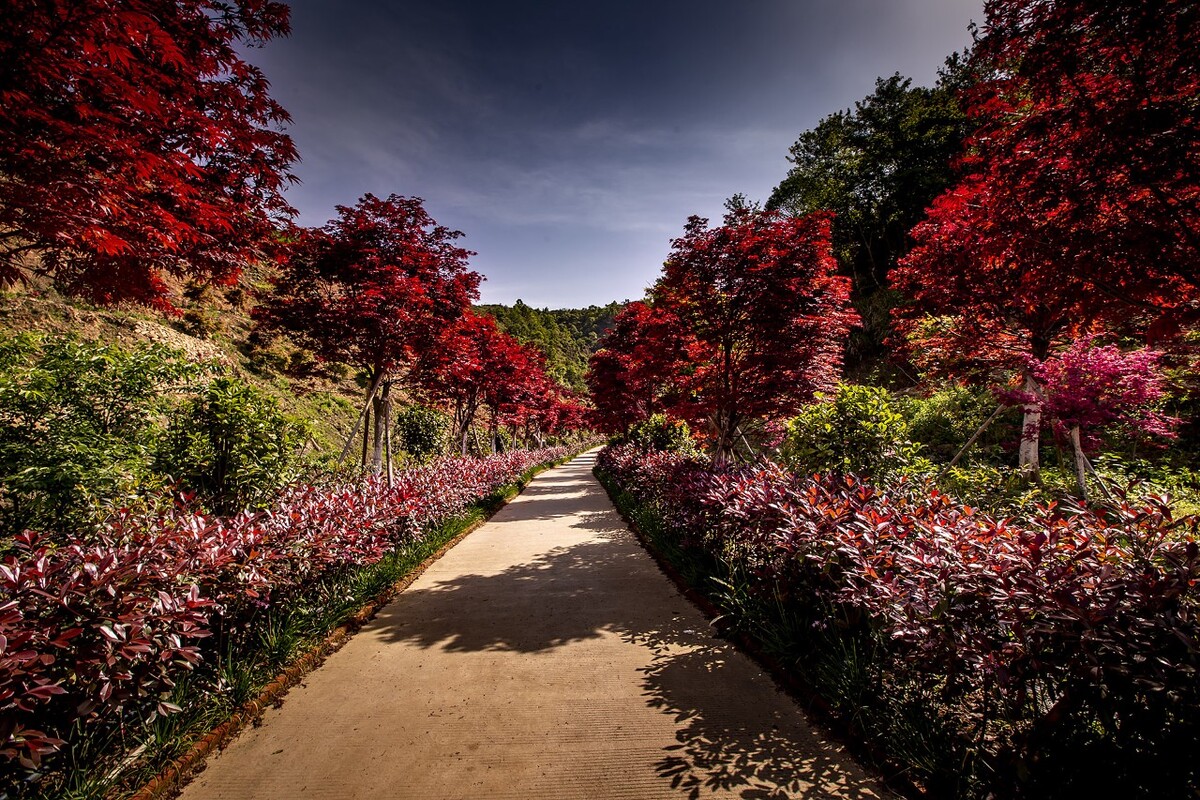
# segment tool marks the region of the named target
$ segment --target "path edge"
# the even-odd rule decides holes
[[[614,509],[632,532],[643,549],[653,560],[662,574],[670,580],[681,595],[704,614],[719,635],[752,660],[766,672],[780,691],[792,698],[814,725],[846,748],[865,771],[874,775],[885,788],[908,800],[932,800],[932,795],[922,786],[904,774],[903,768],[865,738],[856,734],[854,726],[835,711],[823,697],[778,659],[766,652],[756,639],[741,631],[733,631],[720,623],[726,612],[686,579],[640,528],[617,495],[623,491],[593,470],[593,475],[605,492]]]
[[[285,695],[306,676],[323,664],[327,657],[338,650],[383,608],[409,587],[430,567],[473,532],[488,522],[500,511],[518,498],[535,477],[570,461],[591,450],[591,448],[534,468],[515,483],[517,491],[510,496],[502,498],[486,511],[484,516],[472,522],[398,580],[332,630],[322,641],[296,659],[265,686],[258,696],[244,704],[224,721],[190,746],[187,751],[166,766],[130,795],[110,794],[109,800],[165,800],[176,796],[197,773],[202,771],[209,756],[228,745],[242,730],[257,723],[268,708],[282,705]]]

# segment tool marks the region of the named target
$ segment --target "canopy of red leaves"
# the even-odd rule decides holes
[[[243,48],[289,33],[288,6],[271,0],[126,0],[9,0],[0,20],[0,282],[11,283],[33,272],[51,275],[60,287],[99,302],[131,300],[169,307],[165,275],[192,276],[202,280],[233,281],[245,263],[257,258],[279,223],[293,213],[280,194],[296,155],[292,140],[279,130],[289,116],[269,95],[266,77],[241,57]]]
[[[338,206],[339,216],[321,228],[300,232],[274,288],[254,314],[264,325],[285,330],[324,360],[349,363],[379,375],[409,361],[432,346],[441,328],[463,315],[477,296],[480,276],[466,267],[472,253],[454,244],[463,234],[437,224],[426,212],[420,199],[392,195],[382,200],[368,193],[354,207]]]
[[[674,366],[673,378],[678,394],[678,415],[715,431],[718,452],[731,450],[740,425],[747,420],[778,418],[793,414],[818,391],[831,389],[840,376],[843,346],[850,328],[859,321],[849,302],[849,280],[836,274],[836,263],[831,252],[830,215],[821,213],[798,218],[744,208],[731,210],[720,227],[709,228],[705,219],[690,218],[683,237],[677,239],[653,293],[655,307],[661,309],[687,356]]]
[[[468,312],[441,331],[434,346],[425,350],[415,365],[413,376],[426,401],[452,409],[458,436],[464,437],[478,410],[485,407],[491,412],[491,426],[520,427],[548,435],[582,427],[584,413],[579,401],[546,374],[545,358],[541,352],[500,330],[492,317]]]
[[[646,419],[666,406],[669,398],[663,396],[669,389],[668,380],[676,364],[684,360],[685,354],[677,334],[677,321],[660,307],[639,301],[628,304],[616,317],[612,325],[600,339],[598,348],[589,361],[587,381],[594,407],[593,421],[597,429],[621,433],[635,422]]]
[[[1158,406],[1166,394],[1165,382],[1158,364],[1162,354],[1149,348],[1125,352],[1115,345],[1097,345],[1094,337],[1088,336],[1077,341],[1064,351],[1045,361],[1029,365],[1030,372],[1041,388],[1041,396],[1032,397],[1022,392],[1008,393],[1015,403],[1038,402],[1051,417],[1067,427],[1077,427],[1089,431],[1115,424],[1124,424],[1144,434],[1171,438],[1179,420],[1163,414]]]
[[[980,126],[970,139],[961,181],[937,199],[913,235],[917,246],[893,277],[896,286],[915,302],[900,313],[909,333],[922,314],[964,315],[969,324],[959,327],[955,335],[921,341],[951,356],[974,356],[996,344],[996,329],[1009,340],[998,356],[1046,358],[1056,336],[1099,322],[1161,334],[1192,313],[1200,288],[1200,64],[1200,5],[1178,0],[1053,0],[991,0],[986,5],[987,21],[973,55],[975,73],[984,77],[967,95],[968,111]]]

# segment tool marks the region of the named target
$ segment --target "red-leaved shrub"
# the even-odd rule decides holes
[[[1004,780],[1019,782],[1070,723],[1098,731],[1125,757],[1169,760],[1167,743],[1195,742],[1200,711],[1200,558],[1195,519],[1173,519],[1165,500],[1097,507],[1049,506],[1020,525],[967,508],[929,486],[898,485],[883,491],[849,476],[797,476],[770,462],[731,470],[717,470],[677,455],[617,447],[602,452],[597,469],[653,512],[669,538],[737,568],[760,594],[807,607],[817,626],[863,626],[882,647],[881,671],[890,681],[935,687],[945,716],[958,720],[960,735],[979,757],[1010,767]]]
[[[481,458],[446,458],[399,473],[391,488],[380,480],[326,487],[297,486],[286,491],[268,511],[223,518],[196,513],[182,503],[157,517],[119,514],[89,543],[53,548],[31,531],[19,536],[0,564],[0,754],[30,770],[62,745],[60,735],[74,720],[101,719],[134,704],[167,714],[175,709],[161,697],[174,685],[174,679],[206,656],[202,641],[218,626],[233,627],[276,599],[292,597],[334,570],[370,564],[516,480],[531,467],[567,456],[565,447],[517,451]]]

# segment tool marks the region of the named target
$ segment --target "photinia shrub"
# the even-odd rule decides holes
[[[1003,795],[1030,791],[1051,797],[1065,786],[1109,784],[1133,795],[1150,796],[1165,786],[1181,793],[1200,778],[1193,760],[1184,757],[1200,735],[1200,555],[1194,518],[1174,519],[1164,499],[1093,507],[1048,506],[1020,524],[982,514],[925,485],[897,483],[885,493],[851,476],[803,477],[772,463],[722,470],[671,453],[646,453],[624,445],[603,450],[596,468],[658,517],[667,536],[723,562],[750,582],[749,592],[786,603],[816,630],[857,630],[872,642],[877,696],[899,695],[914,687],[937,705],[918,712],[957,729],[957,751],[946,758]],[[1078,766],[1083,751],[1105,756],[1105,768]]]
[[[568,455],[566,448],[517,451],[477,459],[445,458],[398,473],[391,487],[381,480],[323,486],[291,486],[267,511],[222,517],[199,513],[182,502],[154,516],[125,512],[115,514],[89,543],[50,547],[40,535],[28,531],[16,537],[0,564],[0,755],[30,771],[38,768],[43,758],[57,750],[74,724],[90,725],[122,715],[146,716],[178,710],[163,699],[181,674],[216,655],[205,649],[211,633],[251,624],[257,609],[298,598],[326,576],[351,567],[370,564],[516,480],[530,468]]]

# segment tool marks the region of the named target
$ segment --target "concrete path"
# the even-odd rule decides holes
[[[842,751],[808,726],[801,712],[754,663],[714,636],[704,617],[683,598],[638,545],[591,474],[593,453],[537,477],[521,496],[452,550],[264,717],[262,726],[241,734],[182,794],[183,800],[334,798],[589,798],[876,798],[888,795]]]

